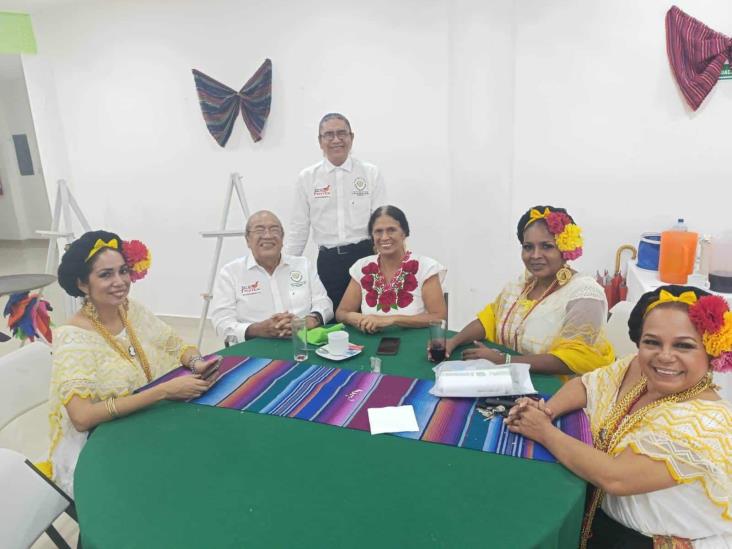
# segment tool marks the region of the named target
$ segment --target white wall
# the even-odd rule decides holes
[[[299,170],[321,158],[316,138],[318,118],[327,111],[341,111],[351,118],[355,134],[354,155],[380,165],[386,177],[390,202],[404,206],[413,227],[412,248],[449,263],[451,237],[435,219],[444,210],[449,188],[448,134],[447,5],[444,1],[348,2],[326,6],[313,0],[294,2],[179,1],[173,10],[167,1],[81,3],[72,10],[53,7],[32,13],[40,54],[52,61],[75,194],[92,225],[116,230],[125,238],[138,238],[150,244],[155,261],[149,277],[134,292],[160,314],[198,314],[214,245],[200,238],[197,232],[217,227],[229,172],[238,171],[243,175],[251,209],[271,208],[288,219],[290,194]],[[246,81],[266,57],[273,59],[273,102],[264,140],[253,145],[240,118],[226,149],[220,149],[207,132],[198,104],[190,68],[196,68],[237,89]],[[244,242],[230,242],[225,246],[224,261],[243,252]]]
[[[52,68],[60,116],[55,131],[66,136],[69,178],[90,222],[148,242],[155,256],[151,275],[134,291],[158,313],[197,314],[214,244],[197,233],[217,226],[228,174],[236,170],[244,176],[251,208],[272,208],[287,219],[292,186],[299,169],[318,160],[316,120],[326,111],[340,110],[350,116],[356,133],[354,154],[382,166],[392,202],[405,208],[413,228],[411,247],[448,264],[452,328],[460,326],[522,268],[514,233],[516,220],[529,206],[544,203],[566,206],[585,230],[585,255],[576,265],[583,271],[612,267],[615,249],[622,243],[637,243],[640,232],[665,228],[679,215],[703,233],[729,226],[730,177],[726,133],[732,82],[721,82],[698,112],[687,109],[669,70],[665,49],[664,15],[670,4],[656,0],[633,2],[508,0],[346,1],[325,7],[319,1],[257,3],[220,0],[205,4],[191,0],[179,1],[120,1],[78,3],[73,9],[46,7],[32,15],[41,58]],[[200,113],[190,70],[194,67],[237,89],[267,56],[274,61],[273,106],[263,142],[252,144],[240,119],[229,143],[222,151],[208,134]],[[732,32],[732,6],[689,0],[683,9],[721,31]],[[30,91],[32,99],[51,87],[47,69]],[[228,241],[223,260],[241,254],[244,243]],[[63,153],[54,164],[64,171]]]
[[[19,58],[17,58],[17,72],[0,79],[0,176],[3,182],[4,195],[0,197],[0,239],[21,239],[38,238],[35,231],[39,229],[48,229],[50,224],[50,212],[30,110],[27,92]],[[20,176],[12,135],[26,134],[35,175]]]
[[[665,230],[679,217],[685,217],[690,229],[709,234],[731,226],[729,211],[732,200],[729,123],[732,106],[732,81],[720,81],[696,114],[687,107],[670,70],[666,52],[664,17],[671,4],[660,0],[618,0],[611,2],[576,0],[523,0],[517,2],[516,79],[516,101],[513,218],[532,204],[565,205],[585,230],[585,257],[577,263],[585,269],[612,268],[616,248],[625,242],[637,245],[640,232]],[[688,0],[680,7],[719,32],[732,34],[732,3]]]

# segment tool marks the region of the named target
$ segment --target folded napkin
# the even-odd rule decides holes
[[[329,327],[321,326],[307,331],[307,342],[313,345],[325,345],[328,341],[328,334],[335,331],[339,331],[344,329],[344,323],[339,323]]]

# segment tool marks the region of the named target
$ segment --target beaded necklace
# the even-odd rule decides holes
[[[130,340],[131,346],[127,352],[120,343],[109,331],[102,323],[99,319],[95,309],[86,306],[82,308],[83,314],[90,320],[94,328],[111,347],[123,358],[135,367],[135,362],[132,357],[137,357],[143,370],[148,382],[153,380],[149,363],[142,347],[134,331],[128,321],[126,311],[123,307],[118,307],[118,313],[128,336]]]
[[[669,395],[649,403],[629,415],[630,411],[643,394],[647,393],[647,379],[643,376],[613,407],[593,435],[594,447],[609,454],[616,448],[621,439],[639,423],[649,411],[663,404],[670,402],[680,402],[691,399],[702,393],[713,385],[710,375],[706,375],[693,386],[681,392]],[[591,534],[592,523],[597,510],[604,496],[604,492],[595,486],[592,494],[582,527],[580,548],[585,549]]]
[[[508,330],[513,323],[515,317],[518,313],[518,304],[527,301],[527,297],[536,286],[538,280],[534,278],[531,282],[527,283],[518,298],[509,309],[500,331],[501,339],[500,344],[512,346],[509,337]],[[540,303],[549,295],[553,292],[555,288],[560,284],[555,279],[550,285],[532,305],[528,309],[523,315],[515,329],[513,335],[512,349],[519,351],[518,346],[518,341],[520,330],[527,318]]]

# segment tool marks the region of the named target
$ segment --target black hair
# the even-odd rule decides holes
[[[349,133],[352,133],[351,125],[348,119],[342,114],[333,112],[334,113],[328,113],[322,117],[319,123],[318,129],[319,135],[323,124],[329,120],[334,119],[339,119],[345,122]]]
[[[409,224],[403,211],[397,207],[392,205],[385,205],[377,208],[371,215],[368,224],[368,232],[369,238],[372,238],[372,232],[376,219],[384,215],[391,217],[397,221],[405,235],[405,236],[409,236]]]
[[[523,244],[524,232],[530,219],[530,214],[531,210],[535,209],[542,213],[548,208],[550,212],[557,212],[566,214],[570,219],[572,223],[575,223],[571,215],[563,208],[559,208],[551,206],[537,205],[527,210],[520,218],[517,225],[517,236],[520,243]]]
[[[87,261],[87,257],[98,239],[108,242],[112,239],[116,239],[119,247],[116,251],[122,254],[122,240],[117,234],[102,230],[86,232],[79,238],[71,243],[63,255],[57,272],[59,285],[72,297],[83,297],[84,293],[78,288],[78,282],[87,283],[93,266],[100,254],[98,252]]]
[[[643,294],[635,305],[631,312],[628,320],[629,338],[638,346],[641,337],[644,319],[648,306],[659,299],[660,293],[663,289],[677,297],[686,292],[691,291],[699,298],[710,295],[708,292],[696,287],[681,285],[666,285],[660,287],[653,291]]]

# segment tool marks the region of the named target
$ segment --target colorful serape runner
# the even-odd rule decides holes
[[[220,377],[207,393],[191,402],[199,404],[294,418],[348,428],[369,431],[367,408],[412,404],[421,431],[395,434],[398,436],[500,454],[552,462],[557,461],[543,446],[507,430],[500,416],[487,421],[475,410],[477,399],[465,398],[439,398],[428,393],[434,381],[388,375],[264,358],[225,356],[220,369]],[[562,431],[590,445],[591,435],[587,416],[579,410],[554,422]],[[191,374],[187,368],[179,367],[144,387],[142,391],[173,378]]]
[[[256,72],[238,92],[195,69],[192,70],[203,116],[210,133],[221,147],[225,146],[232,132],[237,115],[241,107],[242,117],[254,142],[260,141],[264,125],[270,112],[272,80],[272,63],[270,59],[266,59]]]

